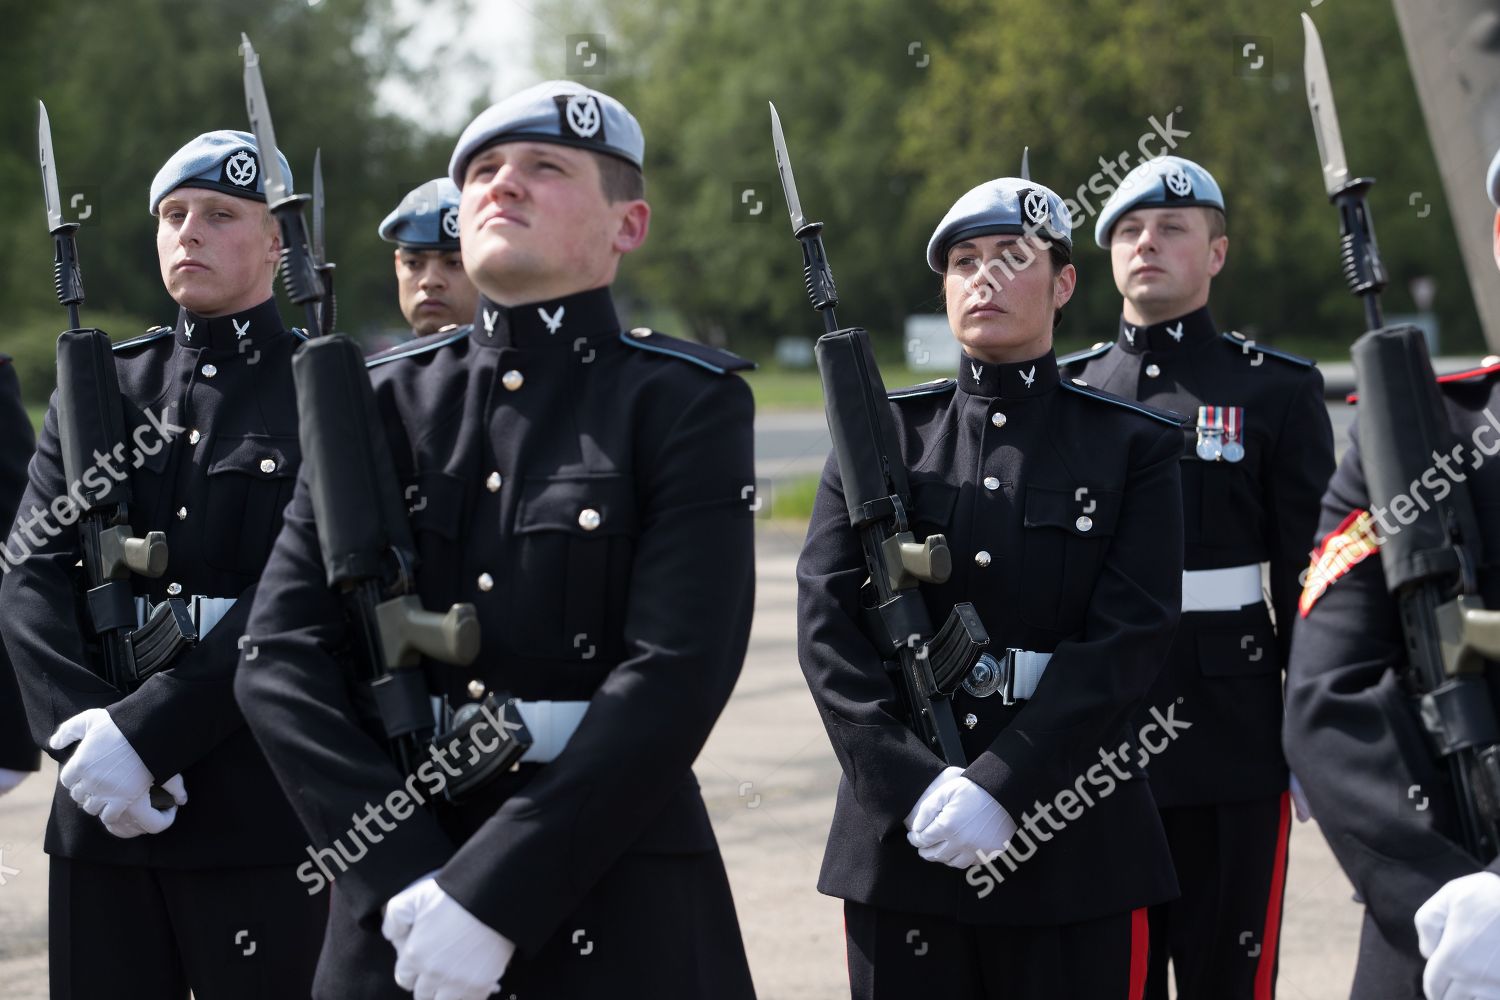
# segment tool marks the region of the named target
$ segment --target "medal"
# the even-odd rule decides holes
[[[1197,413],[1197,436],[1196,451],[1199,458],[1205,461],[1218,461],[1222,453],[1221,437],[1222,419],[1219,407],[1199,406]]]
[[[1239,462],[1245,457],[1245,449],[1243,444],[1244,426],[1244,407],[1224,407],[1224,443],[1222,447],[1223,459],[1230,462]]]

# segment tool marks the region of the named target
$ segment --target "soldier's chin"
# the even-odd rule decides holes
[[[222,311],[219,307],[224,303],[224,295],[215,287],[206,287],[204,282],[191,280],[190,275],[186,281],[180,278],[168,288],[171,296],[179,305],[196,314],[203,315],[216,315]]]

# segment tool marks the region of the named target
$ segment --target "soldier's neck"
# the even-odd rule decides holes
[[[1127,298],[1123,302],[1122,314],[1126,322],[1139,327],[1151,326],[1177,319],[1197,311],[1207,305],[1209,297],[1209,290],[1206,286],[1201,292],[1189,297],[1177,300],[1158,302],[1137,302]]]

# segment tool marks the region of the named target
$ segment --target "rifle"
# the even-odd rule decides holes
[[[839,300],[821,239],[822,222],[807,222],[802,212],[777,111],[770,106],[778,170],[790,212],[794,234],[802,246],[805,284],[813,307],[823,317],[826,333],[818,340],[815,350],[824,392],[826,413],[852,528],[859,534],[869,576],[861,591],[867,633],[888,662],[893,662],[912,728],[934,752],[952,766],[966,763],[950,699],[970,674],[998,675],[1001,666],[983,650],[991,641],[971,603],[957,604],[935,636],[919,584],[945,582],[951,573],[951,554],[941,533],[916,543],[909,521],[910,494],[885,391],[865,329],[838,327],[834,311]]]
[[[283,232],[282,275],[292,300],[307,307],[313,339],[299,347],[292,359],[304,467],[329,588],[340,595],[352,626],[360,682],[368,685],[392,756],[404,775],[413,773],[436,746],[447,749],[462,744],[481,750],[474,733],[485,724],[499,730],[494,748],[456,759],[462,773],[444,785],[446,799],[456,802],[517,762],[533,742],[513,699],[480,690],[471,692],[476,700],[445,716],[443,731],[434,737],[435,718],[422,657],[460,666],[471,664],[480,651],[480,625],[472,603],[455,604],[445,613],[427,612],[416,594],[416,547],[361,350],[348,335],[332,333],[332,302],[324,300],[317,266],[321,261],[321,197],[315,206],[316,248],[309,254],[300,211],[307,196],[293,194],[283,177],[272,191],[273,172],[266,175],[267,198]],[[274,131],[253,46],[243,38],[247,104],[263,163],[276,163]]]
[[[1465,482],[1449,476],[1447,495],[1419,504],[1415,519],[1387,535],[1379,545],[1386,586],[1397,602],[1408,654],[1402,681],[1415,696],[1419,719],[1437,756],[1445,762],[1454,792],[1458,828],[1463,847],[1484,863],[1500,852],[1500,725],[1485,677],[1485,659],[1500,659],[1500,612],[1484,609],[1478,590],[1480,530]],[[1453,453],[1455,441],[1420,328],[1409,326],[1382,328],[1378,297],[1385,278],[1363,194],[1370,180],[1348,181],[1341,137],[1316,28],[1304,13],[1309,103],[1317,126],[1326,185],[1340,208],[1344,273],[1352,292],[1365,301],[1368,330],[1351,347],[1360,406],[1357,417],[1371,509],[1386,508],[1432,474],[1432,458]]]

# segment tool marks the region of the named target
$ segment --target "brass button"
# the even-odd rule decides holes
[[[1007,419],[1005,414],[997,412],[992,414],[991,421],[995,427],[1000,428],[1004,426]]]
[[[259,467],[262,472],[268,474],[273,473],[277,467],[276,462],[271,458],[265,458],[260,463]]]
[[[488,592],[492,590],[494,585],[493,577],[487,571],[479,575],[477,579],[477,584],[480,590],[484,592]]]
[[[1000,485],[1000,481],[994,477],[986,477],[983,481],[984,488],[991,491],[997,490]]]
[[[490,473],[485,482],[486,487],[491,493],[498,492],[502,484],[502,478],[498,470]]]
[[[177,596],[181,594],[182,590],[181,583],[173,582],[168,584],[166,591],[170,596]]]
[[[974,561],[979,568],[988,568],[991,564],[992,558],[989,552],[981,550],[975,553]]]
[[[1145,374],[1151,378],[1157,378],[1161,374],[1161,370],[1159,366],[1153,363],[1145,367]]]
[[[640,339],[648,336],[652,333],[651,329],[644,327],[637,327],[631,329],[629,332],[630,336]]]
[[[1091,530],[1093,523],[1091,518],[1086,515],[1080,515],[1074,524],[1079,531],[1084,532]]]
[[[206,364],[202,366],[201,371],[204,376],[208,378],[212,378],[217,375],[218,370],[216,366],[212,364]]]
[[[476,700],[480,699],[485,695],[486,688],[483,682],[477,679],[472,679],[467,686],[467,691],[470,697]]]
[[[1081,378],[1074,378],[1070,380],[1074,384],[1080,386],[1086,386],[1089,384]]]
[[[201,438],[200,430],[192,429],[189,435],[189,440],[190,444],[196,445]]]
[[[592,531],[598,528],[602,521],[600,513],[596,509],[586,508],[580,514],[578,520],[580,527],[587,531]]]
[[[522,387],[524,383],[524,376],[517,370],[511,370],[504,373],[502,377],[502,383],[505,388],[510,391],[515,391]]]

